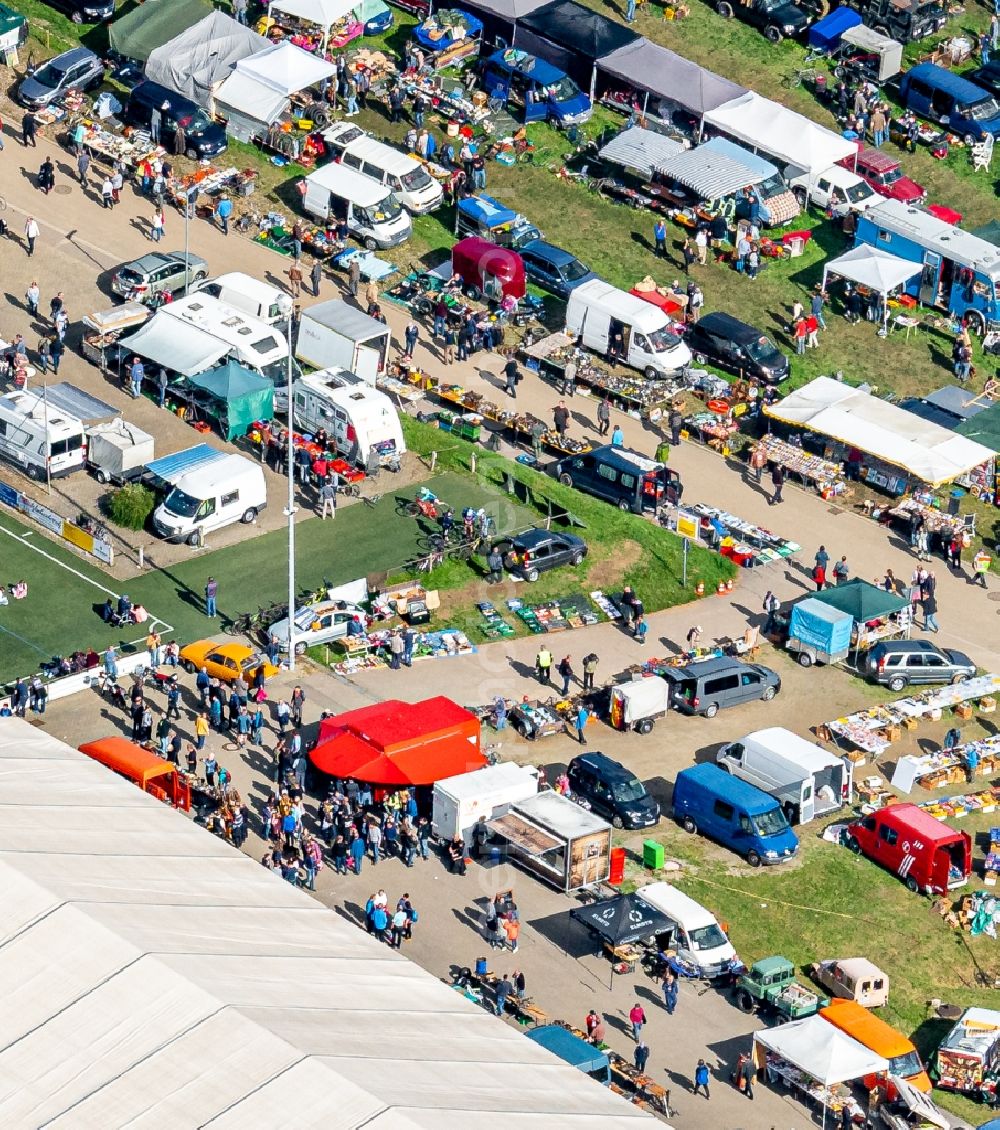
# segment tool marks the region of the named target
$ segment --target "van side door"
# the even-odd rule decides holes
[[[595,472],[592,482],[592,492],[609,501],[616,502],[622,496],[618,470],[614,467],[607,463],[595,460]]]
[[[727,846],[734,846],[736,812],[732,805],[720,799],[715,799],[712,804],[711,812],[709,818],[711,834]]]
[[[237,488],[222,494],[219,500],[219,506],[216,516],[218,526],[225,524],[242,514],[240,492]]]
[[[875,850],[876,857],[883,866],[898,873],[900,877],[905,881],[914,862],[914,857],[908,853],[905,857],[899,842],[899,834],[897,829],[879,820]]]
[[[951,128],[963,130],[968,122],[956,103],[954,96],[942,89],[938,88],[933,91],[930,102],[930,116],[942,124],[951,126]]]
[[[757,671],[741,671],[740,676],[740,685],[736,701],[742,702],[755,701],[760,699],[763,687],[763,678]]]

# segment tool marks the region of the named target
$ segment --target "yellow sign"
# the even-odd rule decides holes
[[[697,517],[689,513],[679,512],[677,518],[677,534],[688,538],[697,539],[699,534],[699,523]]]

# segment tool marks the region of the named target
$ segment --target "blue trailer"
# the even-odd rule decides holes
[[[495,199],[484,194],[462,198],[457,202],[455,234],[458,238],[469,235],[479,236],[501,246],[517,250],[526,244],[542,237],[540,230],[523,216],[508,208]]]
[[[964,321],[972,333],[982,333],[999,318],[997,286],[1000,281],[1000,247],[939,219],[923,209],[890,199],[860,214],[857,221],[856,246],[871,246],[907,261],[920,265],[921,269],[904,288],[924,306],[943,310]]]
[[[816,663],[830,664],[847,658],[850,648],[854,620],[850,614],[839,610],[814,597],[809,597],[799,601],[793,606],[789,622],[787,649],[796,655],[800,666],[809,667]]]

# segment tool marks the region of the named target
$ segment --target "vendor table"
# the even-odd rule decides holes
[[[910,496],[902,499],[890,508],[872,511],[873,517],[905,523],[908,528],[914,515],[918,513],[923,515],[925,528],[929,535],[938,537],[942,542],[966,531],[974,536],[975,530],[975,517],[972,513],[968,517],[947,514],[917,498]]]
[[[144,131],[134,130],[126,137],[109,129],[95,121],[84,119],[83,124],[86,130],[83,143],[93,159],[109,166],[113,166],[119,161],[135,169],[145,160],[166,154],[164,148],[153,143],[150,133]],[[73,131],[71,129],[66,141],[71,145]]]
[[[529,740],[533,740],[565,732],[567,717],[557,709],[557,701],[551,699],[547,702],[525,700],[515,703],[509,711],[508,718],[513,727]]]
[[[767,435],[761,440],[769,463],[782,465],[787,474],[793,475],[825,497],[844,493],[847,488],[841,465],[805,451],[800,447],[786,442],[772,435]]]
[[[82,351],[85,357],[101,367],[102,371],[106,368],[105,355],[107,348],[117,342],[122,333],[144,323],[150,315],[149,308],[138,302],[127,302],[106,311],[95,312],[85,315],[81,320],[82,324],[93,332],[83,334]]]
[[[441,385],[431,390],[438,399],[461,407],[510,431],[517,440],[527,444],[531,443],[537,426],[545,429],[540,438],[542,446],[561,455],[574,455],[590,451],[593,447],[586,441],[562,440],[557,433],[535,417],[504,410],[495,403],[487,400],[479,393],[454,385]]]
[[[858,1106],[848,1087],[841,1083],[826,1086],[799,1068],[768,1051],[764,1070],[769,1083],[779,1081],[787,1087],[797,1090],[818,1105],[836,1114],[846,1105]]]
[[[706,540],[722,554],[744,568],[755,567],[787,559],[799,551],[801,547],[795,543],[721,509],[700,503],[682,508],[697,515]],[[718,533],[717,524],[728,530],[728,536],[722,536]]]
[[[704,443],[720,450],[726,448],[728,440],[739,431],[739,426],[731,417],[710,411],[699,411],[684,418],[684,427]]]
[[[903,792],[910,792],[913,786],[931,791],[949,784],[965,782],[967,778],[967,757],[973,752],[977,760],[976,775],[991,777],[1000,769],[1000,736],[992,736],[978,741],[967,742],[948,750],[944,750],[921,756],[899,757],[891,784]]]

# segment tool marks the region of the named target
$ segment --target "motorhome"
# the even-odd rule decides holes
[[[305,213],[325,224],[345,223],[349,233],[369,250],[391,248],[405,242],[411,234],[411,220],[399,198],[393,190],[342,164],[331,163],[310,174],[299,183]]]
[[[287,321],[285,310],[286,293],[281,289],[241,272],[230,272],[199,283],[193,288],[198,292],[212,296],[231,307],[269,325],[276,325]]]
[[[327,147],[343,166],[357,171],[363,176],[392,191],[411,214],[421,215],[439,208],[444,198],[441,184],[432,178],[420,161],[372,137],[351,122],[343,121],[334,124],[322,133],[322,138]]]
[[[349,461],[363,467],[397,465],[406,448],[399,417],[396,409],[387,395],[360,380],[357,376],[345,370],[333,368],[302,377],[293,386],[293,405],[294,426],[306,432],[315,432],[322,429],[328,434],[330,443]]]
[[[12,391],[0,397],[0,457],[20,468],[30,479],[43,480],[49,475],[53,477],[64,475],[83,468],[86,463],[86,442],[83,422],[60,409],[48,404],[44,395],[26,391]]]
[[[202,544],[205,534],[236,522],[252,524],[267,502],[265,477],[260,465],[240,455],[213,451],[206,458],[185,470],[182,463],[178,473],[162,476],[171,488],[153,513],[153,525],[160,535],[170,541],[185,541],[193,545]]]
[[[667,376],[691,362],[691,352],[678,335],[673,332],[671,319],[660,308],[598,279],[581,284],[569,293],[566,318],[567,332],[582,339],[583,346],[605,356],[616,335],[621,336],[620,362],[639,370],[649,379]]]

